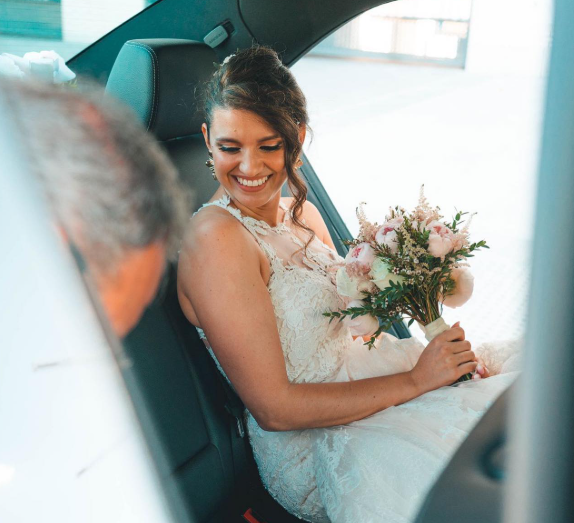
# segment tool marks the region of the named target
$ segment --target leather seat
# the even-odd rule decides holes
[[[166,492],[172,499],[180,520],[200,523],[244,521],[241,515],[251,507],[268,523],[289,523],[301,521],[284,511],[266,492],[260,483],[247,437],[239,434],[238,423],[243,407],[240,400],[222,379],[193,326],[185,319],[178,302],[176,288],[176,265],[169,267],[162,289],[137,326],[125,341],[125,351],[132,364],[125,374],[137,393],[133,403],[142,422]],[[205,164],[208,154],[200,131],[203,118],[198,110],[202,85],[215,70],[216,56],[212,49],[202,43],[186,40],[155,39],[128,41],[121,49],[110,75],[105,91],[131,107],[150,132],[154,133],[170,155],[186,185],[192,189],[195,208],[210,198],[217,186]]]

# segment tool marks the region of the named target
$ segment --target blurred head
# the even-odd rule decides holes
[[[282,186],[286,180],[294,197],[293,211],[294,221],[297,225],[307,228],[298,220],[307,194],[307,189],[297,170],[308,123],[306,100],[294,77],[288,68],[283,65],[276,52],[267,47],[256,46],[238,52],[228,57],[215,73],[206,87],[205,100],[205,120],[203,130],[207,146],[213,157],[216,177],[234,199],[247,207],[259,207],[280,194]]]
[[[122,337],[134,326],[153,297],[163,273],[166,255],[174,252],[186,215],[186,201],[178,182],[175,169],[156,143],[140,126],[127,110],[108,100],[102,102],[102,92],[85,94],[48,85],[18,81],[3,81],[0,85],[18,124],[19,141],[27,153],[31,168],[40,181],[62,231],[68,241],[75,246],[85,260],[105,310],[115,331]]]

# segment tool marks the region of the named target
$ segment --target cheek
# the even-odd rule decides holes
[[[282,174],[288,176],[285,167],[285,160],[283,154],[278,154],[271,158],[267,162],[268,166],[274,171]]]

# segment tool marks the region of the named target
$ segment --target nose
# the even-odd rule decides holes
[[[251,151],[244,151],[240,163],[240,169],[243,175],[252,177],[261,173],[263,168],[263,162],[260,156],[257,152]]]

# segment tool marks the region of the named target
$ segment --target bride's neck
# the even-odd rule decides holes
[[[281,194],[277,193],[273,198],[260,207],[254,208],[245,206],[240,202],[233,198],[224,189],[223,193],[229,196],[231,201],[231,205],[239,209],[244,216],[248,216],[257,220],[265,222],[272,227],[276,227],[283,219],[284,210],[280,209]]]

